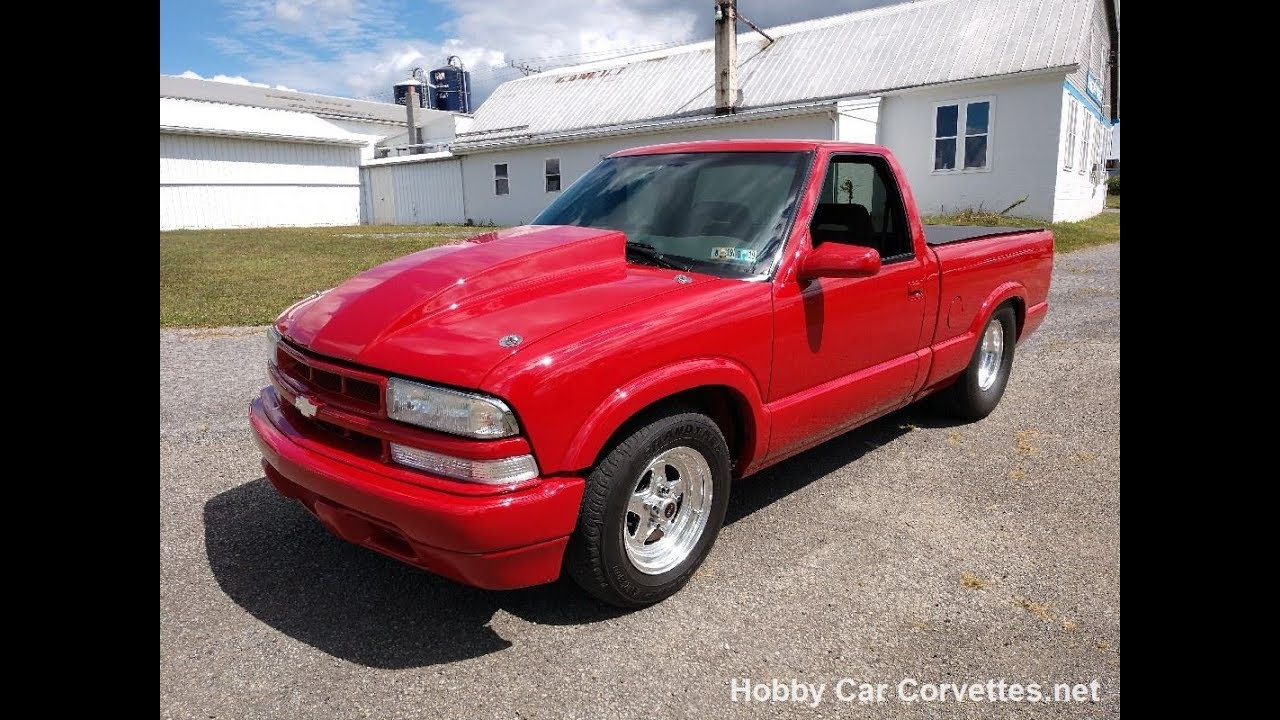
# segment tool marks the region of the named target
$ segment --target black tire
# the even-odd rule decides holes
[[[949,413],[961,419],[975,421],[985,418],[997,407],[1005,391],[1009,379],[1016,343],[1016,318],[1013,308],[1008,305],[1001,305],[991,315],[978,336],[973,355],[967,368],[954,384],[945,390],[942,398],[944,406]],[[996,377],[985,390],[978,381],[983,358],[983,337],[992,323],[999,323],[1003,334],[1003,350]]]
[[[586,592],[607,603],[624,608],[639,608],[661,601],[679,590],[702,563],[719,533],[728,503],[731,480],[731,459],[726,441],[718,426],[708,417],[697,412],[675,411],[670,414],[647,423],[614,446],[588,476],[577,525],[570,541],[565,560],[565,570]],[[710,508],[700,536],[682,562],[659,574],[648,574],[638,569],[628,556],[623,537],[628,521],[628,504],[651,461],[670,450],[682,447],[693,449],[702,456],[710,470]]]

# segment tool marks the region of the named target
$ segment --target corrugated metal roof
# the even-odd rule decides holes
[[[917,86],[1060,67],[1077,63],[1079,43],[1086,34],[1094,0],[924,0],[791,24],[767,31],[777,40],[770,45],[756,33],[739,32],[739,110],[787,105],[822,99],[864,95]],[[705,42],[539,73],[503,83],[475,112],[475,122],[468,132],[459,134],[454,150],[543,135],[685,116],[705,116],[714,113],[714,42]]]
[[[325,118],[349,119],[364,122],[378,122],[401,125],[405,122],[405,111],[402,105],[258,86],[166,75],[159,75],[159,96],[190,100],[218,102],[309,113]],[[421,107],[419,115],[426,121],[437,116],[446,117],[458,114]]]
[[[349,132],[313,114],[236,105],[160,97],[160,132],[251,138],[348,145],[365,145],[367,138]]]

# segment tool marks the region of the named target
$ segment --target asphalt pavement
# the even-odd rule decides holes
[[[955,425],[924,408],[908,408],[735,485],[727,524],[704,567],[680,593],[658,606],[630,613],[600,606],[568,582],[513,592],[475,591],[334,539],[299,506],[278,496],[263,477],[245,413],[264,381],[265,343],[261,327],[160,332],[160,715],[175,718],[605,718],[835,717],[1118,718],[1120,685],[1120,299],[1119,245],[1110,245],[1057,257],[1049,318],[1038,333],[1018,348],[1011,381],[1000,408],[980,423]],[[898,694],[929,696],[928,684],[1000,681],[1013,684],[1096,683],[1097,702],[1014,702],[901,700]],[[772,701],[776,678],[790,697],[790,681],[826,686],[820,702]],[[886,685],[883,702],[847,699],[862,682]]]

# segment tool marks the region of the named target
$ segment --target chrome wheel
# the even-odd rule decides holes
[[[697,450],[682,446],[665,451],[652,460],[636,481],[627,505],[622,531],[622,540],[628,558],[635,568],[645,574],[658,575],[669,571],[683,562],[693,551],[704,531],[712,505],[713,487],[712,472],[706,459]]]
[[[983,334],[981,345],[977,381],[980,389],[986,391],[993,386],[1000,373],[1004,351],[1004,334],[1003,327],[998,318],[993,317],[989,322]]]

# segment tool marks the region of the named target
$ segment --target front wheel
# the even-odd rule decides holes
[[[947,403],[952,414],[963,419],[974,421],[984,418],[992,412],[1001,400],[1009,379],[1016,342],[1016,317],[1013,309],[1007,305],[1002,305],[992,314],[978,339],[978,343],[968,367],[952,386],[945,391]]]
[[[720,530],[727,507],[730,483],[730,454],[723,435],[716,423],[700,413],[680,412],[649,422],[616,445],[589,475],[578,522],[566,556],[566,571],[583,589],[603,601],[620,607],[637,608],[658,602],[680,590],[704,560]]]

